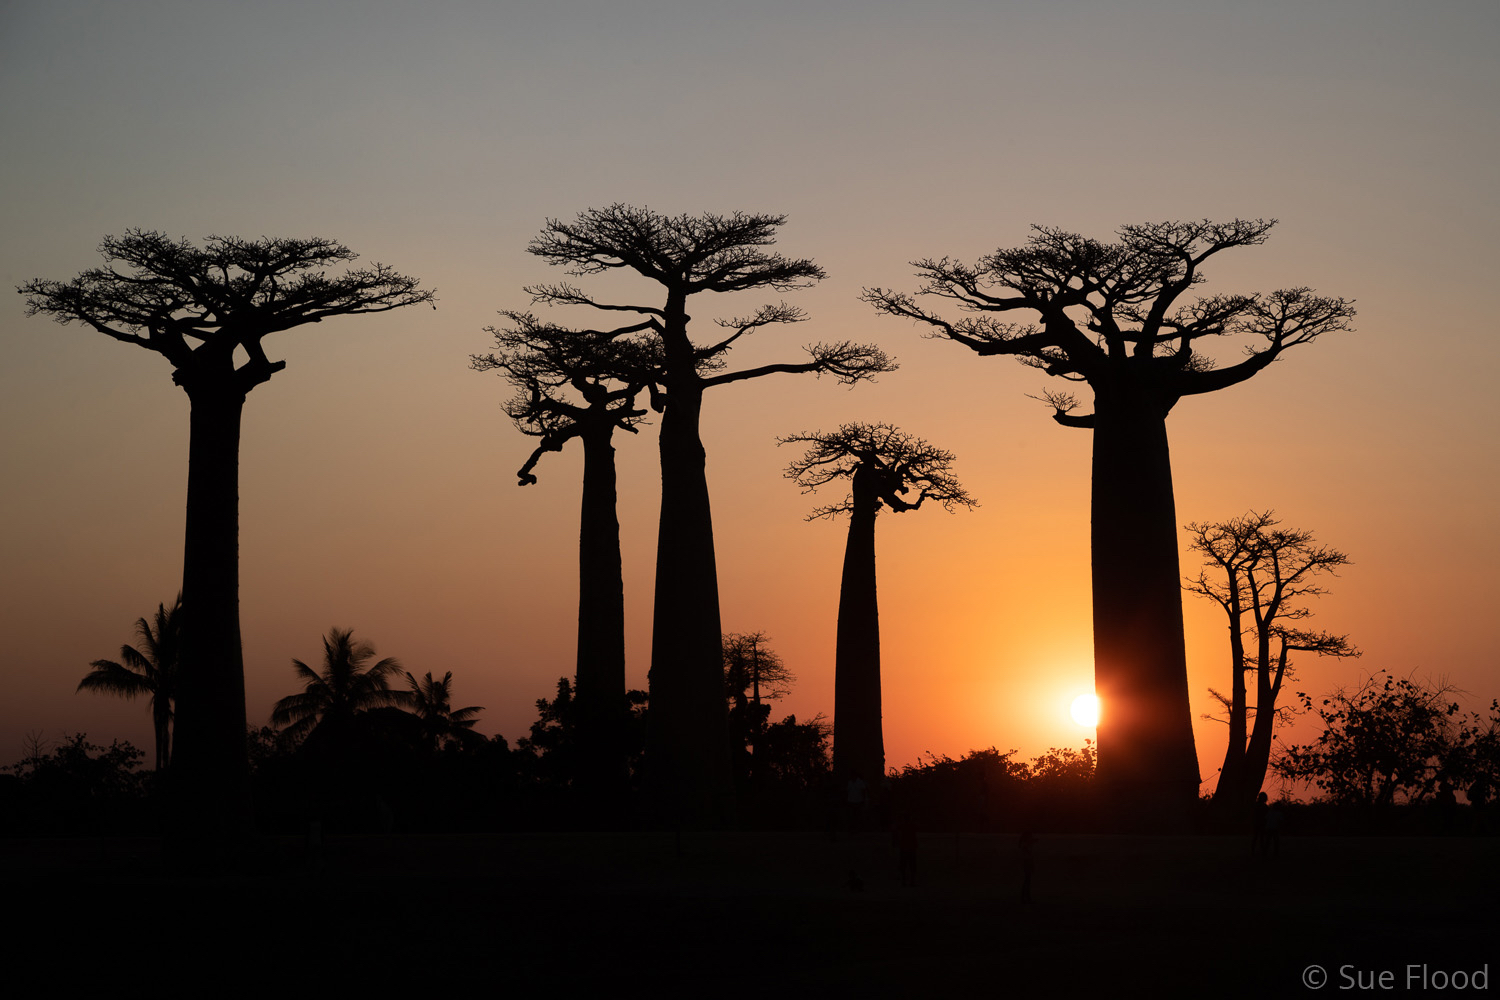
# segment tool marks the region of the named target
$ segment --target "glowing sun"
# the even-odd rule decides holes
[[[1071,704],[1070,713],[1073,720],[1082,727],[1093,728],[1097,727],[1099,716],[1099,700],[1094,694],[1084,694],[1076,698]]]

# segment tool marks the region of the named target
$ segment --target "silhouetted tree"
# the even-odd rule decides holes
[[[577,704],[572,683],[564,676],[558,679],[555,699],[537,699],[538,720],[531,725],[528,736],[518,739],[516,749],[521,761],[542,786],[556,790],[573,789],[583,769],[580,752]],[[626,732],[629,757],[632,764],[637,764],[644,749],[644,729],[642,722],[648,699],[644,692],[632,689],[624,695],[630,724]],[[599,819],[596,812],[591,818]]]
[[[448,671],[440,682],[429,671],[420,681],[407,671],[404,675],[411,690],[404,707],[420,719],[430,742],[431,749],[436,750],[442,745],[453,744],[473,747],[485,742],[485,737],[473,730],[482,707],[472,706],[456,709],[451,707],[451,692],[452,672]]]
[[[949,510],[976,505],[951,473],[953,455],[886,424],[850,423],[829,434],[819,432],[782,438],[779,443],[810,443],[808,451],[789,466],[786,474],[808,493],[837,479],[848,479],[850,492],[842,501],[816,509],[808,519],[849,515],[850,523],[841,584],[837,631],[834,731],[834,770],[841,779],[858,772],[874,787],[885,774],[882,722],[879,622],[876,579],[875,520],[882,508],[899,513],[916,509],[930,500]]]
[[[112,338],[159,353],[173,366],[173,380],[190,399],[190,438],[182,598],[184,613],[176,710],[173,782],[179,795],[179,822],[209,829],[243,826],[248,814],[246,724],[238,596],[238,462],[241,416],[246,394],[287,365],[268,358],[262,342],[267,335],[337,316],[377,312],[433,301],[434,294],[381,263],[331,276],[322,269],[354,260],[357,255],[337,242],[321,239],[246,239],[210,236],[202,248],[153,231],[129,230],[122,237],[107,236],[98,247],[109,265],[86,271],[68,282],[33,280],[20,287],[30,315],[45,313],[65,324],[77,320]]]
[[[777,700],[789,691],[795,679],[778,654],[769,648],[769,637],[763,632],[725,633],[722,642],[725,690],[728,701],[728,718],[732,763],[736,784],[741,787],[750,780],[752,767],[760,762],[760,738],[766,729],[771,707],[762,700]]]
[[[584,463],[579,549],[579,597],[575,689],[580,782],[597,791],[621,792],[628,778],[623,579],[617,509],[615,454],[611,439],[616,428],[635,433],[646,411],[634,407],[635,399],[655,374],[656,347],[629,336],[650,328],[647,322],[606,330],[576,330],[544,323],[529,313],[503,312],[510,326],[485,328],[495,336],[498,352],[471,358],[475,370],[502,372],[517,391],[505,409],[522,433],[542,439],[518,474],[522,487],[537,482],[533,470],[544,453],[561,450],[573,437],[582,440]]]
[[[808,346],[808,361],[725,371],[725,354],[742,338],[767,326],[803,320],[802,310],[784,304],[766,305],[743,317],[718,321],[722,334],[704,345],[689,337],[687,302],[693,294],[768,288],[783,291],[807,287],[823,277],[823,271],[807,259],[792,259],[761,249],[772,244],[783,216],[742,214],[667,217],[644,208],[617,205],[581,212],[573,222],[550,220],[528,251],[578,276],[596,275],[616,270],[630,270],[662,286],[661,304],[619,304],[601,301],[566,283],[530,287],[534,300],[551,304],[572,304],[639,315],[660,340],[663,366],[652,392],[652,406],[663,414],[659,439],[662,480],[650,678],[649,778],[659,802],[687,822],[723,822],[732,814],[732,787],[727,750],[721,668],[721,631],[711,515],[700,426],[703,395],[708,389],[775,373],[830,373],[843,382],[857,382],[893,367],[879,349],[848,343]]]
[[[1380,670],[1362,681],[1352,692],[1341,687],[1323,700],[1315,710],[1310,696],[1297,692],[1305,709],[1317,713],[1325,729],[1312,744],[1285,747],[1274,766],[1278,773],[1291,780],[1314,782],[1334,803],[1367,806],[1386,806],[1398,801],[1417,802],[1433,792],[1443,772],[1443,760],[1461,744],[1459,705],[1449,699],[1454,691],[1449,685],[1399,678]]]
[[[352,640],[352,629],[332,628],[323,640],[324,658],[321,672],[315,671],[302,661],[292,659],[294,672],[305,684],[305,691],[281,698],[272,709],[271,721],[294,738],[301,738],[324,726],[347,733],[356,714],[385,706],[407,707],[413,700],[411,693],[391,690],[390,682],[404,673],[398,660],[390,656],[371,664],[376,651],[371,644]]]
[[[1175,509],[1165,419],[1181,397],[1223,389],[1256,375],[1289,348],[1349,327],[1352,303],[1299,288],[1249,295],[1211,295],[1186,302],[1184,295],[1205,279],[1201,269],[1209,258],[1230,248],[1262,244],[1275,220],[1204,221],[1124,226],[1113,244],[1038,225],[1025,247],[998,250],[971,266],[945,258],[915,261],[922,294],[950,301],[968,316],[952,321],[928,310],[910,295],[879,288],[865,290],[865,299],[882,312],[926,324],[933,336],[962,344],[981,355],[1009,355],[1064,381],[1086,382],[1093,391],[1094,413],[1075,416],[1072,394],[1046,392],[1059,424],[1093,429],[1091,529],[1096,687],[1103,706],[1099,726],[1100,780],[1122,796],[1182,803],[1195,799],[1199,782],[1186,673]],[[1242,333],[1266,341],[1240,362],[1220,368],[1199,351],[1201,340]],[[1027,325],[1003,321],[1011,313],[1034,314],[1040,323]]]
[[[155,745],[155,769],[160,772],[166,771],[170,760],[170,732],[178,669],[178,654],[182,621],[180,594],[170,610],[160,603],[152,621],[140,617],[135,624],[137,646],[121,645],[121,661],[98,660],[91,662],[92,671],[80,681],[77,691],[89,690],[131,698],[144,694],[149,696],[149,708],[152,714]]]
[[[1272,512],[1251,513],[1219,523],[1187,525],[1193,549],[1204,555],[1215,576],[1204,570],[1185,586],[1188,591],[1212,599],[1225,610],[1229,625],[1232,686],[1228,697],[1209,689],[1226,709],[1229,740],[1214,799],[1232,809],[1250,809],[1262,786],[1269,763],[1275,726],[1281,712],[1277,704],[1284,680],[1292,676],[1289,655],[1298,651],[1341,657],[1361,655],[1345,636],[1293,627],[1313,613],[1301,601],[1327,593],[1314,579],[1350,563],[1346,554],[1315,543],[1311,532],[1278,528]],[[1246,673],[1254,676],[1254,705],[1250,705]]]

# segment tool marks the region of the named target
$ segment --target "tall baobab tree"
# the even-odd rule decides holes
[[[700,293],[770,289],[781,292],[808,287],[824,275],[811,260],[789,258],[767,250],[785,217],[744,213],[667,216],[646,209],[617,204],[581,212],[572,222],[549,220],[528,251],[578,277],[629,270],[662,287],[653,304],[621,304],[599,300],[568,283],[532,286],[533,300],[554,305],[580,305],[641,316],[660,341],[662,360],[651,403],[662,414],[659,440],[662,486],[654,603],[646,782],[655,799],[679,821],[706,825],[730,820],[733,810],[722,674],[721,629],[711,513],[700,421],[704,393],[712,388],[777,373],[828,373],[849,384],[894,368],[878,348],[845,342],[807,346],[807,360],[728,371],[725,356],[738,341],[767,327],[804,320],[802,310],[784,303],[768,304],[738,318],[717,320],[718,332],[705,344],[689,336],[688,299]]]
[[[849,423],[832,432],[795,435],[780,439],[781,444],[802,443],[811,445],[803,456],[790,464],[786,474],[808,493],[839,479],[848,480],[850,493],[841,501],[818,508],[808,520],[847,514],[850,519],[843,569],[837,627],[834,734],[834,770],[842,779],[858,773],[873,786],[885,773],[882,722],[881,672],[875,541],[875,520],[882,509],[899,513],[914,510],[931,500],[949,510],[977,505],[950,472],[954,456],[888,424]]]
[[[433,292],[380,263],[330,276],[324,269],[353,261],[358,255],[333,240],[209,237],[202,248],[152,231],[134,230],[104,239],[98,249],[108,263],[65,282],[36,279],[21,286],[29,315],[47,314],[65,325],[76,320],[111,338],[161,354],[173,367],[172,379],[190,398],[190,430],[182,602],[183,614],[172,777],[180,832],[210,834],[244,828],[249,809],[245,703],[238,597],[238,459],[242,411],[247,393],[286,367],[286,362],[269,360],[262,342],[270,334],[339,316],[381,312],[435,300]]]
[[[574,437],[582,442],[584,464],[579,544],[579,591],[576,672],[574,687],[580,785],[595,792],[622,792],[628,781],[630,705],[626,697],[623,584],[613,436],[616,429],[634,433],[647,412],[634,406],[637,397],[655,375],[657,346],[632,336],[650,328],[645,322],[607,330],[576,330],[545,323],[530,313],[506,311],[507,326],[485,328],[495,337],[497,352],[471,357],[473,369],[501,372],[517,391],[505,408],[519,430],[541,441],[517,474],[521,486],[537,483],[535,468],[545,452],[560,451]]]
[[[997,250],[971,265],[944,258],[915,261],[922,296],[949,302],[966,316],[948,320],[906,294],[880,288],[866,289],[864,298],[879,311],[923,323],[934,337],[954,341],[981,355],[1008,355],[1061,380],[1087,384],[1093,392],[1093,413],[1075,415],[1076,399],[1067,392],[1047,392],[1057,423],[1093,431],[1091,534],[1096,687],[1102,706],[1099,727],[1099,779],[1106,788],[1146,803],[1191,802],[1199,784],[1186,673],[1176,518],[1165,419],[1184,396],[1217,391],[1252,378],[1288,350],[1330,332],[1347,330],[1354,312],[1349,300],[1316,296],[1307,288],[1289,288],[1266,294],[1217,294],[1186,300],[1185,295],[1204,280],[1204,262],[1227,249],[1262,244],[1275,220],[1235,220],[1228,222],[1165,222],[1121,227],[1111,244],[1052,228],[1036,226],[1024,247]],[[1204,340],[1239,334],[1263,342],[1236,363],[1220,367],[1200,351]],[[1030,325],[1004,321],[1008,313],[1034,316]]]
[[[152,714],[155,749],[155,768],[159,775],[165,772],[170,762],[170,731],[177,680],[181,624],[181,599],[180,594],[170,610],[160,603],[151,621],[140,617],[135,624],[137,645],[121,645],[121,661],[99,660],[90,662],[91,672],[80,681],[77,691],[89,690],[131,698],[144,694],[149,696],[149,708]]]
[[[1328,592],[1316,579],[1350,563],[1346,554],[1316,543],[1311,532],[1281,528],[1272,512],[1252,512],[1223,522],[1187,525],[1192,549],[1204,555],[1207,568],[1185,586],[1188,591],[1214,600],[1226,613],[1229,629],[1232,682],[1228,697],[1211,690],[1226,710],[1230,737],[1213,800],[1231,810],[1250,808],[1267,774],[1283,682],[1291,675],[1290,654],[1297,651],[1344,658],[1361,655],[1346,636],[1295,627],[1313,613],[1302,601]],[[1246,674],[1253,676],[1253,705]]]

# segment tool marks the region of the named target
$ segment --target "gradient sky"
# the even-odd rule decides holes
[[[1106,238],[1122,222],[1276,216],[1270,243],[1219,257],[1206,290],[1261,291],[1300,285],[1358,301],[1357,329],[1292,351],[1248,384],[1180,403],[1169,420],[1180,522],[1214,520],[1265,507],[1353,557],[1311,624],[1352,635],[1362,661],[1300,661],[1298,686],[1318,693],[1377,668],[1448,679],[1485,705],[1500,689],[1494,641],[1499,343],[1489,296],[1497,274],[1500,6],[1486,2],[711,3],[57,3],[0,3],[0,271],[8,288],[35,277],[65,279],[98,263],[98,239],[137,226],[180,236],[328,236],[437,288],[440,308],[334,321],[267,340],[288,368],[248,397],[241,462],[242,611],[250,718],[295,689],[289,659],[317,660],[329,626],[351,627],[416,673],[453,671],[457,702],[487,706],[480,729],[517,738],[573,661],[580,454],[548,455],[536,486],[517,488],[513,474],[533,446],[503,418],[504,382],[466,369],[497,309],[527,307],[522,285],[561,276],[524,251],[545,220],[620,201],[668,212],[786,212],[779,250],[816,259],[829,279],[789,298],[812,316],[736,349],[736,364],[796,357],[810,340],[873,340],[903,365],[871,386],[785,376],[714,389],[704,409],[725,629],[768,632],[799,682],[783,706],[800,717],[832,712],[834,628],[844,525],[801,520],[815,502],[780,477],[788,458],[774,437],[855,420],[886,420],[952,451],[979,510],[883,517],[878,528],[888,762],[995,745],[1030,755],[1083,740],[1067,702],[1092,686],[1087,535],[1090,435],[1049,421],[1040,372],[933,340],[857,301],[862,285],[915,289],[908,260],[1019,245],[1036,222]],[[27,732],[151,741],[146,706],[72,692],[91,659],[116,656],[135,619],[176,594],[180,580],[188,405],[162,357],[24,312],[19,295],[0,316],[0,612],[1,762],[18,758]],[[658,484],[653,427],[619,445],[631,684],[645,687]],[[1226,630],[1214,605],[1185,599],[1194,710],[1228,682]],[[1200,769],[1210,782],[1222,756],[1223,726],[1198,722]],[[748,295],[693,303],[699,325],[766,300]],[[656,286],[623,282],[620,294],[655,303]]]

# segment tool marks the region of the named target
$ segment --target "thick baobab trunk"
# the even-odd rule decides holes
[[[584,463],[579,555],[580,574],[575,698],[583,785],[597,792],[623,791],[627,780],[627,755],[624,739],[626,708],[623,587],[616,485],[615,451],[611,443],[612,424],[605,423],[582,434]]]
[[[242,831],[248,826],[249,810],[245,696],[238,599],[238,453],[244,393],[230,380],[197,379],[182,381],[191,401],[190,446],[182,595],[182,625],[172,774],[178,834],[191,838],[215,838]]]
[[[1132,387],[1096,386],[1092,497],[1093,611],[1097,693],[1100,699],[1098,777],[1109,795],[1122,806],[1134,800],[1145,809],[1195,800],[1199,782],[1186,671],[1176,520],[1165,418],[1167,409],[1153,392]]]
[[[706,459],[699,432],[702,392],[695,386],[673,386],[661,423],[660,442],[662,489],[654,600],[647,767],[651,791],[663,820],[693,825],[722,825],[734,822],[734,809],[722,667],[721,627],[710,503],[706,480]]]
[[[834,733],[834,769],[841,781],[858,773],[872,790],[877,789],[885,770],[882,724],[880,649],[875,548],[875,523],[880,504],[868,480],[872,473],[863,466],[856,471],[852,482],[853,503],[842,576],[837,628]]]

